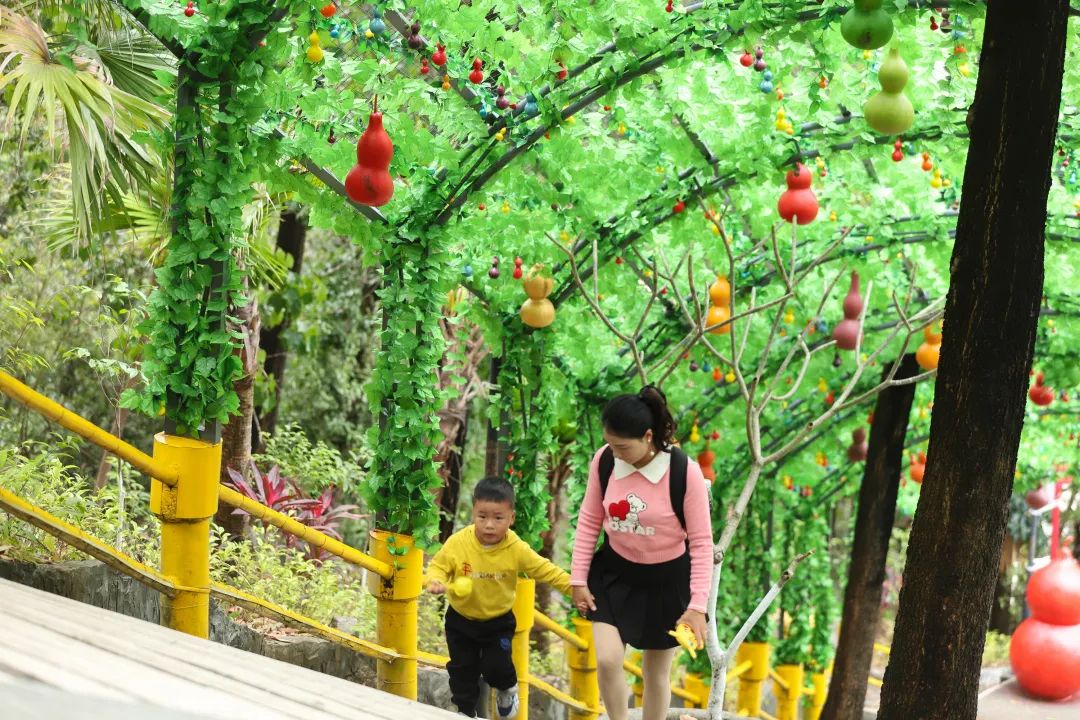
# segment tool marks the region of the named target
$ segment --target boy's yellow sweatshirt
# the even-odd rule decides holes
[[[549,584],[566,594],[570,593],[570,579],[568,574],[537,553],[511,530],[501,542],[487,548],[478,541],[473,524],[451,535],[431,561],[428,570],[428,578],[447,584],[457,577],[470,577],[473,582],[472,592],[462,599],[448,592],[449,604],[461,615],[470,619],[483,621],[502,616],[512,609],[515,597],[518,576],[522,572],[532,579]]]

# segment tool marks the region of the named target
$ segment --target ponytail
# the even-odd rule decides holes
[[[616,435],[628,438],[640,438],[650,429],[653,433],[653,446],[660,451],[670,449],[675,437],[676,424],[667,406],[666,395],[654,385],[647,385],[638,394],[628,394],[616,396],[605,406],[602,416],[603,425]]]

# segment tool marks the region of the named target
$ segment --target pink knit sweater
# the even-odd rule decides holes
[[[685,541],[689,540],[691,564],[691,596],[689,608],[705,612],[710,590],[713,547],[707,485],[699,465],[691,459],[688,464],[684,512],[686,527],[685,532],[671,506],[668,470],[655,484],[640,472],[609,480],[605,497],[601,499],[598,466],[602,447],[591,462],[586,493],[580,510],[571,566],[571,586],[585,586],[601,528],[605,529],[610,545],[624,559],[643,564],[655,564],[677,559],[685,550]]]

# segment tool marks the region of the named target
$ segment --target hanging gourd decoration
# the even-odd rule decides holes
[[[753,65],[754,70],[758,72],[762,72],[766,70],[767,65],[763,58],[763,50],[759,45],[755,50],[755,59]]]
[[[522,282],[523,286],[528,297],[520,309],[520,316],[524,324],[537,329],[547,327],[555,320],[555,308],[547,297],[553,289],[553,278],[543,276],[544,264],[534,264]]]
[[[844,350],[854,350],[857,346],[859,340],[861,329],[859,318],[863,308],[863,300],[859,292],[859,280],[857,272],[852,271],[849,291],[843,302],[844,319],[837,323],[833,331],[833,338],[836,342],[837,348]]]
[[[357,163],[348,174],[345,181],[346,192],[353,201],[375,207],[386,204],[393,197],[394,187],[389,168],[393,155],[393,143],[383,127],[383,115],[377,110],[377,96],[373,103],[373,110],[369,118],[369,123],[357,144]]]
[[[314,31],[308,36],[309,44],[306,53],[308,59],[313,63],[318,63],[322,61],[324,57],[324,52],[321,47],[320,40],[318,33]]]
[[[731,294],[731,287],[725,276],[719,274],[716,280],[709,288],[711,304],[707,314],[705,324],[711,334],[728,334],[731,330],[731,324],[726,322],[731,318],[730,304]]]
[[[323,17],[328,19],[332,17],[336,14],[337,10],[336,6],[332,1],[322,7],[320,11]]]
[[[692,426],[690,435],[689,440],[692,443],[696,443],[700,441],[700,431],[696,419]]]
[[[1010,661],[1018,682],[1022,688],[1033,695],[1050,700],[1062,700],[1080,693],[1080,566],[1075,559],[1063,553],[1064,557],[1057,559],[1032,574],[1025,594],[1032,616],[1023,621],[1012,636],[1010,644]]]
[[[898,48],[890,49],[887,57],[881,66],[878,76],[882,89],[864,104],[864,115],[869,125],[876,131],[884,135],[897,135],[906,131],[911,127],[914,117],[914,110],[910,101],[903,92],[908,79],[908,67],[900,56]]]
[[[868,443],[866,439],[866,434],[864,429],[860,427],[852,431],[852,443],[847,449],[847,457],[850,462],[862,462],[866,460],[868,455]]]
[[[716,473],[713,464],[715,460],[715,453],[709,449],[708,443],[706,443],[706,447],[697,457],[697,462],[701,468],[703,477],[710,482],[716,480]]]
[[[509,101],[505,96],[505,87],[499,84],[496,89],[497,96],[495,104],[498,109],[503,110],[507,109],[509,106]]]
[[[446,64],[447,58],[445,48],[442,44],[437,44],[437,49],[432,55],[431,62],[435,65],[440,67]]]
[[[789,222],[796,222],[800,225],[808,224],[814,220],[819,210],[819,206],[816,196],[810,188],[812,183],[812,173],[801,163],[797,163],[795,170],[788,172],[786,176],[787,189],[781,196],[778,202],[778,212],[783,219]]]
[[[920,451],[917,456],[911,454],[911,462],[909,470],[909,476],[916,484],[921,484],[925,475],[926,457],[925,453]]]
[[[1029,390],[1029,397],[1036,405],[1043,406],[1048,406],[1054,401],[1054,391],[1049,387],[1044,385],[1044,374],[1040,371],[1036,376],[1035,383]]]
[[[919,366],[925,371],[935,370],[938,366],[940,355],[942,336],[940,332],[935,332],[932,325],[923,328],[924,341],[919,347],[916,352],[916,360]]]
[[[193,17],[196,13],[196,9],[193,0],[188,0],[184,9],[183,10],[183,14],[187,17]]]
[[[492,260],[492,265],[489,269],[488,275],[490,279],[497,279],[500,277],[499,264],[499,259],[496,255]]]
[[[518,280],[522,279],[523,275],[522,265],[524,260],[520,257],[516,257],[514,261],[514,270],[512,275],[513,279]]]
[[[854,47],[866,50],[881,48],[890,40],[893,34],[893,21],[886,11],[881,8],[884,0],[854,0],[854,6],[843,18],[841,24],[841,34],[848,43]]]
[[[410,33],[407,38],[407,43],[411,50],[419,50],[423,48],[424,43],[419,34],[421,28],[420,24],[413,22],[409,29]]]
[[[474,59],[472,66],[473,68],[468,77],[473,84],[480,84],[484,78],[484,73],[482,72],[483,62],[479,59]]]
[[[384,22],[382,19],[382,11],[377,8],[372,11],[372,19],[369,24],[369,29],[374,35],[379,36],[386,32],[386,27]]]

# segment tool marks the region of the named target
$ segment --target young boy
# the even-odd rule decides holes
[[[516,717],[519,705],[517,678],[511,655],[511,645],[516,626],[513,607],[519,573],[525,573],[536,581],[551,584],[566,595],[571,591],[569,575],[538,554],[509,529],[515,518],[513,486],[498,477],[486,477],[477,484],[473,497],[473,524],[453,534],[433,558],[428,569],[428,592],[444,593],[453,580],[463,577],[472,579],[472,590],[462,597],[450,591],[445,627],[450,659],[447,667],[452,698],[460,713],[470,717],[476,717],[480,675],[497,691],[496,702],[499,717],[506,720]]]

